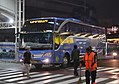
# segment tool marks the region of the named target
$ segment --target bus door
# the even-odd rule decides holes
[[[61,42],[61,38],[59,34],[60,33],[55,33],[54,36],[54,51],[55,49],[54,56],[54,60],[55,58],[54,62],[57,63],[59,63],[61,59],[60,56],[61,58],[61,51],[60,46]]]

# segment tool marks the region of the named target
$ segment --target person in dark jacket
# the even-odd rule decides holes
[[[74,68],[74,76],[78,76],[77,67],[78,69],[79,63],[79,58],[80,52],[78,48],[77,50],[77,45],[74,45],[74,49],[72,50],[71,57],[72,62],[73,60]]]
[[[25,61],[23,61],[27,75],[28,78],[30,78],[29,71],[30,73],[31,63],[31,56],[30,47],[27,47],[25,52],[24,53],[23,58],[24,56],[23,60]],[[25,74],[23,71],[23,76]]]

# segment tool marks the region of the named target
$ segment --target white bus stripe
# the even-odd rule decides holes
[[[38,78],[27,80],[21,81],[16,83],[28,83],[29,81],[29,83],[34,81],[47,80],[49,78],[61,76],[63,76],[63,74],[58,74],[54,75],[48,76]],[[31,77],[32,77],[32,76],[31,75]]]

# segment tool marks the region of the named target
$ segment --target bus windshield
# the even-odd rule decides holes
[[[24,47],[29,46],[33,49],[52,49],[53,38],[54,24],[53,22],[55,21],[52,19],[48,20],[44,20],[44,19],[42,20],[34,20],[26,21],[24,25],[21,29],[20,36],[20,48],[26,48]]]
[[[53,38],[52,40],[53,36],[51,32],[43,32],[41,33],[31,33],[21,34],[20,38],[21,36],[20,41],[20,48],[25,48],[26,46],[30,46],[33,50],[35,48],[36,49],[40,49],[38,48],[43,49],[51,49],[52,47],[52,42]]]

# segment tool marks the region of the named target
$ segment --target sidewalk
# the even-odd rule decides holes
[[[9,63],[21,63],[19,61],[12,59],[0,59],[0,62]]]

